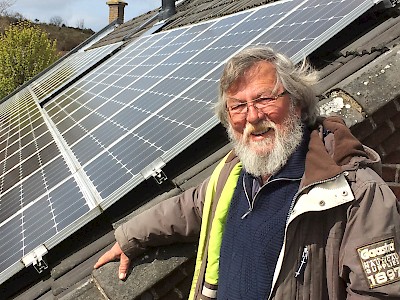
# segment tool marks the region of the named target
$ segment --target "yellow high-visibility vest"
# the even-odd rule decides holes
[[[194,294],[200,271],[205,250],[207,238],[207,233],[209,226],[211,226],[210,233],[209,244],[207,254],[207,266],[205,276],[205,282],[215,285],[218,284],[218,274],[220,250],[225,223],[230,204],[242,167],[241,163],[236,164],[230,173],[225,184],[219,199],[214,199],[219,176],[229,154],[229,152],[216,167],[211,176],[207,187],[203,211],[201,228],[195,268],[189,299],[194,300]],[[218,201],[214,217],[211,221],[211,209],[213,201]]]

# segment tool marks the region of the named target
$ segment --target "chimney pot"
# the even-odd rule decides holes
[[[111,23],[116,20],[120,24],[124,23],[124,7],[129,4],[122,0],[110,0],[105,3],[109,6],[109,23]]]
[[[159,19],[160,21],[168,19],[170,17],[176,13],[176,11],[175,0],[162,0],[162,4],[161,11],[159,15]]]

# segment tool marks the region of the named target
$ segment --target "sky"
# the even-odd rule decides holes
[[[84,28],[89,28],[97,32],[108,24],[108,18],[109,8],[107,4],[106,5],[107,0],[13,0],[16,2],[9,8],[9,12],[15,13],[19,13],[28,19],[33,21],[38,18],[39,22],[48,23],[51,18],[57,16],[63,19],[66,26],[77,27],[83,19]],[[125,8],[125,22],[139,15],[154,9],[160,7],[162,0],[123,0],[128,4]]]

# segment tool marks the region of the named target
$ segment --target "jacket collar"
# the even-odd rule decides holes
[[[303,179],[302,185],[306,186],[316,182],[322,181],[336,176],[342,172],[345,166],[348,168],[353,158],[357,157],[361,160],[365,160],[368,156],[362,144],[352,134],[341,118],[337,117],[319,118],[316,127],[311,133],[310,137],[309,150],[306,157],[305,173]]]

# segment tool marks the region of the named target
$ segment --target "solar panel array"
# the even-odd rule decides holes
[[[90,50],[77,52],[69,56],[21,91],[0,105],[0,258],[1,282],[16,271],[6,271],[28,253],[43,243],[48,243],[52,238],[55,243],[64,236],[69,234],[67,227],[89,212],[93,206],[90,195],[84,196],[76,180],[75,170],[68,165],[68,158],[60,152],[57,142],[44,117],[42,108],[37,104],[53,94],[60,88],[85,72],[118,49],[122,43],[117,43]]]
[[[2,127],[2,143],[5,157],[2,161],[5,174],[10,174],[14,181],[5,185],[4,196],[13,191],[13,196],[3,202],[3,189],[0,195],[0,238],[7,247],[0,248],[0,283],[6,278],[7,268],[16,270],[20,256],[42,243],[49,247],[46,238],[68,228],[68,233],[78,229],[82,222],[75,226],[74,220],[90,219],[88,215],[99,207],[104,210],[146,178],[147,169],[156,162],[166,163],[212,128],[218,123],[211,108],[216,99],[218,81],[224,61],[235,53],[251,44],[268,44],[290,56],[297,62],[317,48],[334,34],[373,5],[373,1],[351,0],[294,0],[278,2],[218,19],[151,35],[144,35],[131,43],[65,90],[40,110],[31,93],[26,93],[9,102],[2,115],[6,121]],[[40,211],[44,220],[37,224],[26,222]],[[25,237],[26,232],[46,232],[37,240]],[[47,86],[54,86],[50,77],[40,84],[45,98]],[[41,190],[32,192],[28,199],[25,185],[30,186],[41,186]],[[24,168],[25,162],[31,159],[36,163],[27,173]],[[25,154],[29,146],[33,151],[31,155]],[[3,176],[2,184],[11,178]],[[24,134],[25,122],[29,129]],[[30,134],[25,142],[25,134]],[[25,104],[21,107],[21,98]]]

